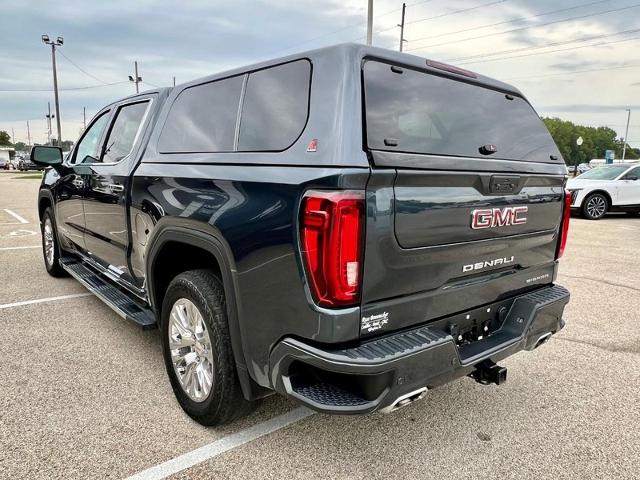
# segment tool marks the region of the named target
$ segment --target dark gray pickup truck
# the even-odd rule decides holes
[[[66,159],[54,147],[33,147],[32,161],[47,166],[38,198],[46,269],[54,276],[71,274],[122,316],[146,328],[159,326],[168,376],[181,406],[197,421],[210,425],[229,421],[250,410],[255,401],[276,391],[321,412],[349,414],[394,410],[424,396],[427,390],[464,375],[484,384],[505,382],[506,370],[495,363],[520,350],[534,350],[563,327],[562,314],[570,293],[554,283],[567,236],[571,197],[565,190],[567,170],[555,144],[531,105],[515,87],[455,67],[414,56],[349,43],[304,53],[214,75],[172,88],[152,90],[116,102],[99,111]]]

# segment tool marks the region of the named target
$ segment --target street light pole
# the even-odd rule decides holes
[[[48,102],[48,114],[46,115],[47,121],[47,125],[48,129],[47,134],[48,144],[51,144],[51,133],[52,119],[56,116],[51,114],[51,111],[50,102]]]
[[[372,39],[373,31],[372,33],[373,21],[373,0],[368,0],[367,24],[367,45],[372,45]]]
[[[63,46],[63,37],[59,37],[54,41],[47,35],[42,35],[41,39],[46,45],[51,45],[54,91],[55,114],[56,118],[58,146],[61,146],[61,123],[59,105],[58,84],[57,80],[56,59],[55,52],[56,46]]]
[[[405,16],[406,7],[406,3],[402,3],[402,11],[400,29],[400,36],[399,51],[402,52],[403,50],[403,43],[405,42],[404,38]]]
[[[138,75],[138,66],[137,61],[134,61],[134,71],[135,77],[130,75],[128,77],[131,82],[135,83],[136,93],[137,95],[139,92],[139,82],[141,82],[143,78]]]
[[[624,162],[626,152],[626,148],[628,137],[629,126],[631,109],[625,109],[628,113],[625,134],[623,141],[623,146],[622,159]]]

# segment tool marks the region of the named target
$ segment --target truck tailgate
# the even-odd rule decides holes
[[[493,319],[492,307],[507,308],[502,301],[554,281],[563,205],[566,167],[556,146],[540,118],[522,95],[512,87],[483,80],[474,73],[447,67],[443,70],[426,62],[424,69],[370,59],[362,66],[365,122],[365,145],[373,169],[367,188],[367,217],[365,255],[362,282],[362,308],[361,335],[374,335],[469,311],[463,317],[472,324],[479,308],[485,306],[485,316],[476,319],[483,330]]]

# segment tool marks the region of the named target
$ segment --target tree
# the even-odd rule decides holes
[[[12,146],[11,139],[10,135],[5,131],[0,131],[0,146]]]
[[[27,151],[28,146],[23,142],[16,142],[14,145],[16,151]]]
[[[615,131],[608,127],[592,127],[579,125],[557,118],[542,118],[558,147],[567,165],[576,165],[580,163],[587,162],[595,158],[604,158],[606,150],[614,150],[616,158],[621,158],[623,144],[621,139],[618,139]],[[640,149],[635,149],[627,146],[626,159],[635,159],[640,158]],[[583,143],[579,147],[576,143],[577,137],[583,137]]]

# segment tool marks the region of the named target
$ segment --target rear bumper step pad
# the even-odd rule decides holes
[[[434,387],[474,372],[476,364],[485,360],[499,361],[521,350],[532,350],[544,342],[563,327],[562,313],[569,300],[569,292],[561,286],[553,285],[516,297],[501,326],[488,337],[458,346],[450,334],[427,325],[368,341],[351,348],[331,350],[318,348],[293,338],[285,338],[273,349],[270,359],[271,383],[278,392],[292,397],[316,410],[334,413],[365,413],[385,408],[401,396],[422,387]]]

